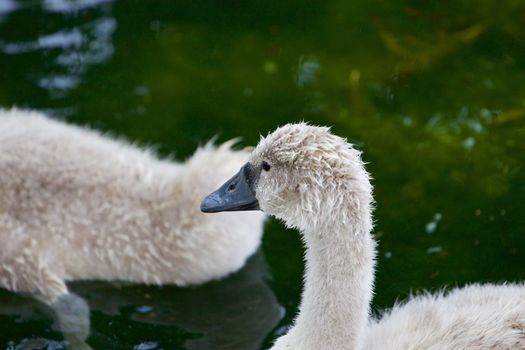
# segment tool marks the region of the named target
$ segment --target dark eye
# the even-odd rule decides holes
[[[237,183],[232,183],[228,186],[227,191],[229,192],[233,192],[235,190]]]
[[[264,162],[263,160],[262,165],[263,170],[268,171],[272,168],[271,167],[270,164],[265,161]]]

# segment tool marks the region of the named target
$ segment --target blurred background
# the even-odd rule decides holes
[[[260,137],[280,125],[300,120],[328,126],[361,148],[373,176],[377,203],[375,235],[379,243],[374,314],[415,293],[474,282],[525,281],[525,3],[520,0],[497,1],[333,0],[178,1],[166,0],[0,0],[0,107],[16,106],[40,110],[73,124],[87,125],[144,145],[155,146],[161,156],[172,155],[183,161],[200,145],[217,135],[219,143],[241,135],[241,146],[255,145]],[[243,271],[225,280],[194,288],[152,287],[105,283],[74,283],[71,289],[87,299],[91,307],[92,333],[88,341],[94,349],[265,349],[292,322],[302,290],[303,250],[298,234],[272,219],[266,225],[263,247]],[[45,309],[35,301],[0,290],[0,349],[62,349],[66,347]]]

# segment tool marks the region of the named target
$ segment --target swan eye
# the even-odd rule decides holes
[[[272,168],[271,167],[270,164],[265,161],[264,162],[263,160],[262,165],[263,170],[268,171]]]
[[[237,183],[232,183],[228,186],[227,191],[229,192],[233,192],[235,190]]]

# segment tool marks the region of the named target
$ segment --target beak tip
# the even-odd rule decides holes
[[[202,201],[200,205],[200,210],[204,213],[212,213],[216,211],[217,210],[213,210],[217,207],[217,201],[213,198],[209,198],[212,196],[206,196]]]
[[[246,174],[251,168],[250,162],[243,166],[239,172],[226,182],[218,189],[203,199],[200,205],[200,210],[204,213],[213,213],[229,211],[242,211],[259,209],[258,203],[251,185],[253,182],[248,179]]]
[[[209,211],[208,207],[206,206],[204,202],[203,201],[200,205],[200,208],[201,212],[206,213],[210,212]]]

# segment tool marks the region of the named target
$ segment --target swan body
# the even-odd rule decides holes
[[[470,349],[474,350],[495,349],[525,349],[525,287],[521,285],[510,284],[506,285],[495,285],[489,284],[483,285],[476,284],[454,289],[445,294],[429,295],[424,295],[413,298],[403,305],[394,308],[378,320],[372,320],[366,334],[365,349],[427,349],[431,350],[450,349]]]
[[[189,285],[220,278],[241,268],[247,259],[257,248],[261,240],[263,213],[226,213],[219,217],[206,216],[198,210],[198,198],[219,184],[234,170],[247,160],[247,152],[230,150],[231,142],[216,148],[210,144],[200,149],[184,164],[157,159],[151,152],[102,135],[95,131],[59,122],[36,112],[13,109],[0,111],[0,242],[0,286],[15,292],[28,293],[50,304],[68,292],[65,280],[119,280],[139,283]]]
[[[472,285],[443,294],[418,296],[401,305],[396,306],[379,320],[370,318],[370,303],[372,299],[376,244],[371,235],[373,201],[371,184],[360,155],[347,141],[332,134],[328,128],[312,126],[302,123],[285,125],[262,139],[241,171],[225,184],[202,201],[201,209],[206,212],[233,210],[259,209],[284,221],[287,226],[296,228],[301,232],[306,248],[306,261],[304,289],[298,315],[288,333],[277,340],[271,350],[440,349],[525,349],[525,286],[521,284],[493,285]]]

